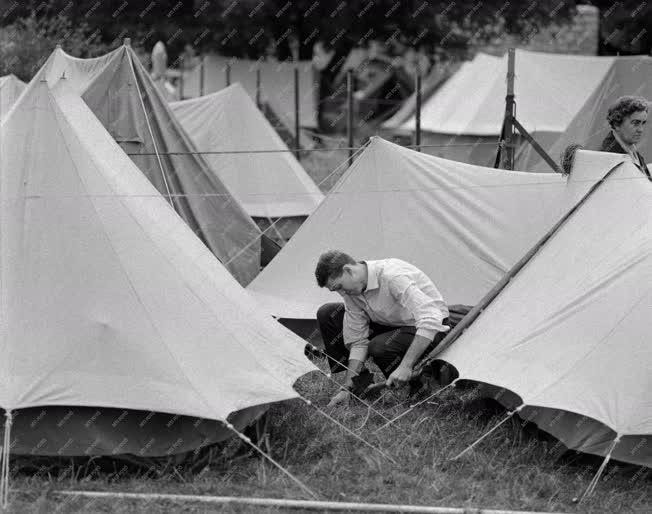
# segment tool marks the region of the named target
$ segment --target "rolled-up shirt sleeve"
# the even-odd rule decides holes
[[[365,311],[349,299],[345,299],[345,310],[343,326],[343,340],[345,345],[349,350],[349,360],[354,360],[365,361],[368,353],[369,335],[369,317]]]
[[[396,276],[391,279],[389,283],[389,290],[393,297],[406,309],[411,313],[415,321],[416,334],[427,338],[433,340],[437,332],[445,332],[451,328],[442,324],[445,317],[444,312],[448,309],[443,301],[439,302],[425,294],[415,283],[412,279],[406,276]]]

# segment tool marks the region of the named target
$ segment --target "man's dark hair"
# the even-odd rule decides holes
[[[318,261],[315,271],[316,280],[319,287],[325,287],[329,279],[334,278],[338,278],[343,272],[343,267],[348,264],[356,264],[356,262],[350,255],[338,250],[329,250],[321,255]]]
[[[617,99],[617,101],[608,109],[607,118],[609,125],[613,128],[619,126],[627,116],[637,112],[647,112],[649,107],[649,103],[645,98],[634,96],[624,96]]]

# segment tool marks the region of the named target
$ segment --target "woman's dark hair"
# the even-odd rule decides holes
[[[613,128],[620,125],[628,115],[638,112],[647,112],[649,107],[649,103],[645,98],[634,96],[622,96],[609,108],[607,115],[607,120],[610,126]]]

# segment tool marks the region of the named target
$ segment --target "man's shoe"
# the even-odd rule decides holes
[[[419,394],[424,388],[424,385],[422,381],[420,376],[410,380],[408,384],[409,386],[408,394],[408,398],[412,398]]]
[[[355,396],[361,396],[367,389],[370,385],[374,383],[374,378],[373,374],[369,370],[365,368],[355,377],[353,379],[353,387],[351,391]]]

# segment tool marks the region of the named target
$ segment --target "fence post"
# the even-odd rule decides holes
[[[353,96],[353,70],[349,69],[347,72],[347,130],[348,152],[349,156],[348,163],[349,167],[352,163],[354,140],[353,119],[354,115],[353,111],[354,107]]]
[[[199,94],[200,92],[200,96],[204,96],[204,84],[205,68],[205,56],[203,55],[201,56],[200,65],[200,74],[199,83],[200,89]]]
[[[296,155],[297,161],[300,157],[300,153],[299,151],[300,145],[300,106],[299,73],[298,63],[296,63],[294,69],[294,92],[295,124],[295,141]]]
[[[228,60],[226,66],[225,71],[225,75],[226,87],[229,87],[231,84],[231,64]]]
[[[183,55],[181,55],[180,58],[180,63],[179,70],[180,68],[179,79],[178,87],[179,95],[179,100],[183,100],[184,98],[183,90],[184,88],[184,77],[185,63],[185,59]]]
[[[421,88],[421,76],[420,71],[421,70],[417,69],[415,78],[416,102],[416,113],[415,111],[416,122],[415,139],[414,143],[417,151],[421,151],[420,144],[421,146],[421,107],[422,103]]]
[[[515,68],[515,48],[509,48],[508,52],[507,89],[506,98],[505,123],[504,139],[505,161],[505,169],[510,170],[514,170],[515,137],[513,120],[515,113],[514,90]]]
[[[259,109],[261,108],[261,71],[259,66],[257,66],[256,69],[256,104]]]

